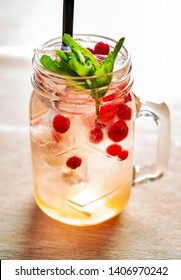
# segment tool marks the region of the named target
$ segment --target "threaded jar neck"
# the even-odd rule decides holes
[[[73,76],[66,76],[51,72],[43,67],[40,62],[40,59],[43,54],[48,54],[53,59],[57,58],[54,50],[61,49],[62,43],[61,38],[56,38],[42,44],[39,48],[34,51],[34,56],[32,62],[34,70],[32,76],[32,84],[37,94],[41,95],[45,98],[49,98],[54,101],[66,102],[71,100],[76,104],[84,103],[85,101],[89,103],[93,103],[92,91],[98,92],[100,96],[103,95],[108,96],[116,93],[118,97],[121,95],[126,94],[130,91],[133,81],[131,70],[132,67],[131,62],[130,55],[126,48],[123,46],[120,51],[116,60],[115,64],[114,71],[108,74],[100,76],[100,78],[107,76],[111,76],[111,84],[102,87],[90,88],[86,85],[91,83],[95,78],[94,76],[85,77]],[[80,44],[84,47],[90,47],[94,45],[98,42],[102,41],[110,45],[110,50],[112,50],[117,42],[109,38],[96,35],[74,35],[74,39]]]

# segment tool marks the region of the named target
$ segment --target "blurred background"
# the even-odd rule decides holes
[[[180,74],[178,70],[178,66],[181,62],[181,58],[180,51],[181,47],[180,32],[181,21],[180,12],[180,0],[116,0],[110,1],[98,0],[75,0],[74,25],[74,33],[88,33],[101,34],[116,39],[125,36],[126,38],[125,44],[131,53],[132,57],[135,82],[134,89],[138,95],[150,98],[155,97],[170,101],[170,97],[174,91],[180,89]],[[33,54],[33,49],[43,42],[54,37],[60,36],[62,32],[62,14],[63,0],[33,0],[29,1],[17,0],[0,0],[0,55],[19,56],[24,57],[30,60]]]

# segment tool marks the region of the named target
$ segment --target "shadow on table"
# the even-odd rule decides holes
[[[33,205],[30,213],[31,217],[26,238],[25,250],[22,256],[23,259],[103,259],[103,255],[105,255],[105,251],[111,249],[111,246],[117,246],[114,244],[114,239],[115,229],[121,226],[121,215],[114,218],[104,223],[95,226],[85,227],[79,227],[66,225],[59,222],[49,217],[45,214],[35,205]]]

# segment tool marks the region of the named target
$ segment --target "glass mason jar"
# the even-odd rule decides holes
[[[68,224],[81,226],[97,224],[105,221],[117,215],[123,210],[129,199],[132,187],[135,182],[159,178],[164,174],[168,164],[169,142],[170,137],[169,112],[167,106],[163,103],[146,102],[139,99],[131,90],[133,82],[131,70],[131,61],[129,53],[123,45],[115,63],[115,68],[113,72],[107,75],[113,79],[108,86],[89,89],[86,85],[93,82],[96,77],[70,77],[47,71],[40,63],[40,56],[47,53],[55,56],[54,50],[61,47],[62,42],[58,37],[43,44],[35,53],[33,59],[33,69],[32,82],[34,89],[31,99],[30,108],[30,128],[35,199],[38,205],[46,214],[55,219]],[[134,134],[135,119],[144,114],[152,117],[158,127],[158,141],[156,162],[148,167],[133,166]],[[74,39],[85,47],[93,47],[98,42],[102,41],[109,44],[112,50],[116,42],[111,39],[94,35],[75,35]],[[95,97],[98,92],[101,97],[95,101]],[[99,55],[98,59],[102,59]]]

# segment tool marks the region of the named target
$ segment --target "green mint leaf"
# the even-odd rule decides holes
[[[58,50],[56,50],[56,55],[60,58],[65,61],[68,61],[68,59],[65,52]]]
[[[72,52],[68,52],[65,54],[66,58],[60,54],[58,51],[59,57],[61,56],[63,60],[64,59],[65,59],[71,69],[75,72],[80,76],[89,76],[92,68],[92,64],[88,62],[90,61],[84,62],[82,58],[81,62],[82,60],[82,64],[79,59],[78,59],[76,54]]]
[[[105,95],[107,91],[105,90],[97,91],[99,90],[93,89],[92,88],[91,93],[92,98],[97,100]]]
[[[48,70],[62,75],[73,76],[77,76],[76,72],[73,71],[67,63],[62,60],[52,60],[52,58],[51,57],[47,55],[43,55],[40,60],[41,64]]]
[[[71,58],[68,63],[72,70],[73,70],[80,76],[89,76],[91,71],[92,65],[88,63],[87,63],[83,65],[74,57],[75,58]]]
[[[123,37],[117,42],[115,47],[113,51],[109,53],[107,57],[103,60],[98,69],[95,71],[94,76],[99,76],[107,74],[112,72],[114,67],[115,60],[124,42],[125,38]],[[111,82],[112,78],[111,75],[108,75],[108,76],[97,78],[96,81],[95,85],[98,86],[103,86],[107,85]]]
[[[84,64],[86,60],[82,53],[80,53],[82,52],[78,50],[76,53],[77,55],[78,60],[83,64]]]
[[[113,51],[109,53],[105,59],[104,59],[99,67],[95,72],[95,76],[97,72],[99,74],[102,75],[104,73],[106,74],[112,72],[114,67],[114,63],[116,58],[118,54],[118,53],[123,45],[125,39],[124,37],[122,38],[117,42]]]
[[[80,60],[80,62],[82,62],[81,59],[82,55],[85,59],[85,61],[89,59],[94,69],[94,72],[99,66],[99,64],[96,58],[90,51],[83,47],[78,44],[70,35],[65,33],[63,36],[63,41],[66,45],[70,47],[73,52],[76,53]]]
[[[59,60],[52,60],[48,55],[43,55],[40,61],[45,68],[49,70],[63,75],[74,76],[94,76],[94,78],[88,79],[90,78],[85,79],[85,83],[84,87],[91,89],[91,96],[95,99],[98,105],[98,99],[102,97],[106,94],[106,89],[99,90],[95,88],[102,87],[106,86],[110,84],[112,80],[112,74],[108,74],[113,71],[115,60],[124,42],[125,38],[121,38],[116,44],[114,50],[110,52],[100,65],[95,56],[89,51],[85,48],[81,46],[68,34],[64,34],[63,41],[66,45],[70,47],[70,51],[66,52],[59,50],[56,51],[56,55],[61,59]]]
[[[62,60],[55,60],[55,63],[62,75],[71,76],[78,76],[78,74],[72,69],[68,63]]]
[[[51,71],[62,75],[71,76],[78,76],[85,77],[85,84],[79,85],[75,85],[75,88],[85,89],[83,88],[91,89],[91,97],[95,100],[96,110],[96,114],[99,115],[100,98],[106,94],[108,89],[104,87],[110,84],[112,80],[112,76],[111,72],[113,71],[114,67],[115,60],[124,42],[125,38],[121,38],[116,44],[114,50],[110,52],[100,65],[96,58],[90,51],[85,48],[81,46],[68,34],[64,34],[63,41],[66,45],[70,47],[70,51],[64,52],[60,50],[56,50],[56,54],[61,60],[52,60],[50,56],[46,55],[43,55],[40,60],[41,64],[47,69]],[[94,76],[94,78],[89,78],[89,76]]]
[[[54,60],[52,60],[50,56],[46,55],[43,55],[40,60],[41,64],[47,69],[53,72],[55,72],[60,73],[59,69],[56,65]]]
[[[76,59],[76,55],[72,52],[68,52],[67,51],[66,56],[68,60],[68,61],[73,58]]]
[[[123,45],[124,41],[125,41],[125,37],[122,37],[116,44],[113,51],[104,59],[110,58],[108,57],[113,55],[113,59],[115,60],[118,54],[118,53]]]

